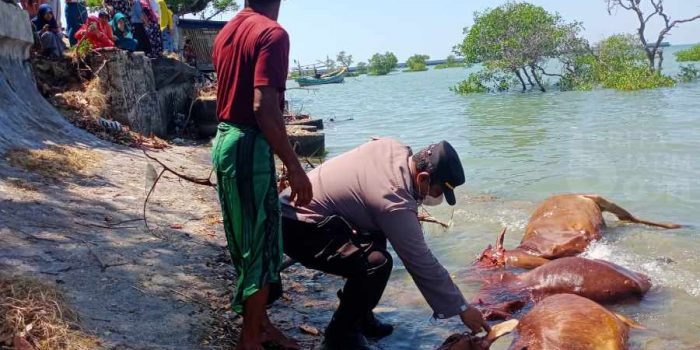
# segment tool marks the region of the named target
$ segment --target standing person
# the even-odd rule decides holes
[[[162,35],[162,39],[164,50],[167,52],[174,52],[175,50],[173,42],[173,38],[172,34],[173,28],[173,13],[167,6],[165,0],[157,0],[158,7],[160,8],[160,27]]]
[[[393,327],[378,320],[372,311],[379,302],[392,270],[392,258],[386,247],[388,240],[437,318],[443,319],[458,316],[473,333],[489,328],[479,311],[468,304],[446,270],[435,257],[426,243],[417,215],[418,205],[437,205],[445,198],[450,206],[456,203],[454,188],[465,183],[464,172],[457,153],[450,144],[444,141],[429,146],[414,155],[409,147],[392,139],[384,138],[371,141],[325,162],[308,174],[315,192],[311,203],[305,206],[294,206],[288,189],[280,194],[283,215],[284,253],[307,267],[347,278],[345,285],[338,293],[340,303],[326,329],[322,348],[330,350],[361,350],[378,349],[368,344],[366,337],[381,338],[393,332]]]
[[[163,49],[162,34],[160,30],[160,22],[157,14],[153,9],[148,1],[140,0],[143,13],[142,20],[147,33],[150,46],[150,51],[146,54],[151,58],[157,58],[161,56]]]
[[[88,13],[87,9],[83,1],[77,0],[66,0],[65,7],[66,28],[66,32],[71,46],[76,45],[78,41],[75,37],[75,35],[83,24],[87,21]]]
[[[37,15],[32,20],[33,29],[37,36],[41,47],[41,55],[55,59],[62,58],[65,47],[63,40],[63,35],[58,27],[57,23],[53,15],[53,10],[48,4],[44,4],[38,7]]]
[[[130,15],[132,6],[132,0],[104,0],[103,3],[106,7],[110,8],[112,17],[113,17],[120,12],[125,15]],[[129,22],[129,28],[130,26],[130,19],[126,18]]]
[[[137,40],[137,51],[142,51],[148,55],[151,51],[150,41],[144,24],[144,19],[145,17],[143,11],[142,4],[140,0],[134,0],[131,7],[130,18],[134,38]]]
[[[215,39],[212,58],[218,78],[217,97],[217,114],[220,122],[212,153],[218,181],[218,189],[229,250],[238,275],[237,288],[232,301],[232,310],[243,314],[243,328],[237,350],[262,350],[263,342],[273,342],[288,348],[298,348],[296,341],[286,337],[269,321],[265,306],[280,297],[282,292],[280,273],[283,258],[279,200],[277,196],[274,151],[289,170],[292,200],[298,205],[306,205],[313,195],[309,180],[289,143],[282,117],[282,110],[288,70],[289,36],[277,21],[281,0],[246,0],[244,9],[228,22]]]

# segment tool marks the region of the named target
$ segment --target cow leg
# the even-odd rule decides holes
[[[607,200],[601,196],[597,195],[583,195],[583,197],[593,200],[598,206],[602,211],[606,211],[611,213],[615,215],[619,220],[642,224],[657,227],[669,229],[673,229],[680,228],[682,225],[674,224],[661,223],[644,220],[637,218],[627,211],[621,207],[614,203]]]

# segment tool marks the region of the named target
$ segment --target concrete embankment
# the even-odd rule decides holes
[[[96,138],[83,131],[72,126],[42,97],[36,87],[29,61],[29,51],[33,41],[33,36],[27,13],[15,5],[0,1],[0,61],[0,154],[11,148],[19,147],[38,148],[49,142],[60,143],[84,143],[88,144],[99,142]]]

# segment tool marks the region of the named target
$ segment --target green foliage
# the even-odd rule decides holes
[[[348,55],[345,51],[342,51],[337,54],[336,61],[346,68],[351,66],[352,62],[353,64],[353,59],[352,55]]]
[[[85,4],[86,6],[87,7],[92,10],[95,10],[102,7],[103,5],[103,1],[101,0],[86,0]]]
[[[465,40],[455,48],[461,54],[469,64],[480,63],[486,63],[499,69],[512,70],[535,63],[556,55],[556,51],[560,44],[572,27],[578,27],[579,23],[566,24],[557,13],[548,13],[544,8],[527,3],[507,3],[496,8],[488,10],[482,13],[475,13],[473,26],[467,30]]]
[[[502,75],[515,75],[519,73],[524,76],[534,69],[539,69],[547,60],[565,55],[586,42],[578,36],[582,28],[581,24],[577,22],[569,23],[563,21],[559,14],[547,12],[544,8],[527,3],[519,3],[511,2],[483,12],[474,14],[474,25],[470,28],[464,28],[465,38],[460,44],[455,47],[455,52],[465,58],[465,63],[469,65],[481,63],[489,69]],[[544,88],[541,79],[534,79],[543,92]]]
[[[680,67],[681,71],[676,77],[678,81],[683,82],[690,82],[696,79],[700,76],[700,71],[692,64],[688,65],[684,65]]]
[[[503,73],[502,71],[487,68],[470,74],[467,79],[459,83],[457,86],[450,88],[451,91],[464,95],[474,93],[499,92],[503,92],[508,91],[515,82],[512,75]]]
[[[396,66],[398,62],[397,58],[394,54],[390,52],[386,52],[385,54],[381,54],[377,53],[370,58],[368,68],[368,75],[386,75],[393,70]]]
[[[468,94],[477,93],[485,93],[489,91],[489,90],[482,82],[481,76],[477,73],[471,73],[466,80],[460,82],[457,86],[450,88],[451,91],[464,95]]]
[[[696,45],[686,50],[679,51],[675,53],[677,61],[681,62],[694,61],[700,61],[700,45]]]
[[[367,74],[368,72],[368,68],[367,63],[363,62],[359,62],[356,66],[356,70],[355,71],[359,74]]]
[[[592,53],[579,56],[576,60],[577,70],[565,74],[560,83],[561,90],[588,90],[598,87],[622,90],[637,90],[672,86],[676,83],[673,78],[662,75],[649,67],[644,50],[635,36],[623,34],[618,34],[610,37],[597,44]]]
[[[78,44],[72,47],[71,50],[73,50],[75,54],[74,57],[79,60],[83,60],[91,53],[93,48],[91,42],[88,40],[81,40]]]
[[[452,68],[463,67],[467,66],[464,63],[457,60],[456,56],[452,55],[450,55],[446,58],[446,62],[435,66],[435,69],[443,69]]]
[[[424,71],[428,70],[426,62],[431,58],[427,55],[417,54],[410,57],[406,62],[407,68],[408,66],[407,72],[415,72]]]

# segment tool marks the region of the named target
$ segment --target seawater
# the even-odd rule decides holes
[[[553,194],[567,192],[599,193],[642,218],[682,223],[688,226],[678,230],[661,230],[638,225],[621,224],[613,216],[606,216],[609,227],[603,240],[592,245],[584,256],[608,260],[649,275],[654,283],[652,290],[638,303],[610,306],[613,310],[629,316],[649,329],[631,333],[631,349],[700,349],[700,196],[700,82],[680,84],[676,87],[633,92],[602,90],[579,92],[534,92],[459,96],[448,90],[469,74],[470,69],[457,68],[416,73],[393,73],[388,76],[348,78],[344,84],[321,86],[310,91],[290,90],[287,95],[294,109],[326,120],[326,143],[329,156],[337,155],[377,136],[392,136],[417,149],[443,139],[451,142],[459,152],[466,171],[467,183],[458,190],[458,203],[454,210],[454,226],[447,231],[426,225],[426,238],[433,252],[451,273],[468,300],[478,291],[479,281],[470,277],[470,267],[476,256],[489,244],[493,243],[501,227],[509,227],[505,245],[512,248],[519,242],[530,214],[541,200]],[[458,320],[438,321],[431,319],[431,311],[398,259],[392,277],[378,310],[379,314],[396,325],[396,332],[378,344],[386,349],[433,349],[451,333],[464,330]],[[672,53],[685,47],[666,48],[665,73],[676,74],[680,69]],[[446,221],[452,216],[451,208],[439,207],[432,214]],[[511,339],[507,336],[494,344],[493,349],[506,349]]]

